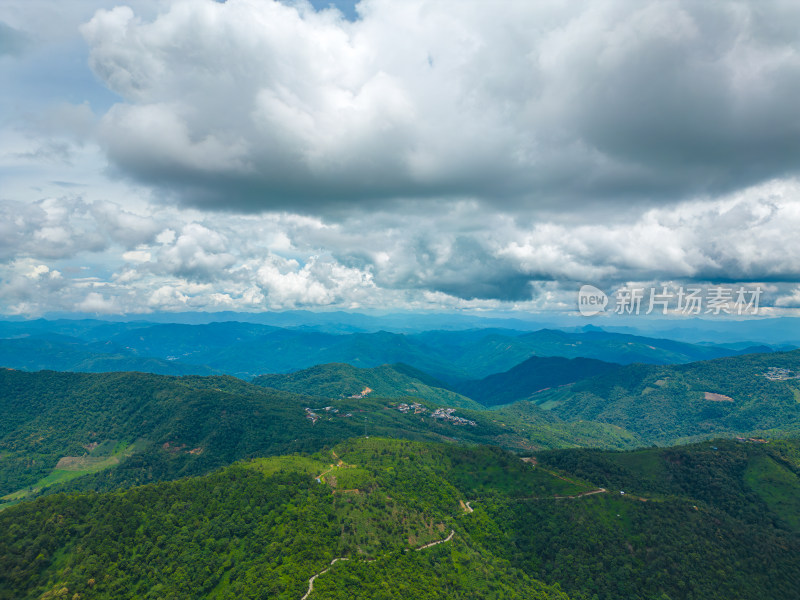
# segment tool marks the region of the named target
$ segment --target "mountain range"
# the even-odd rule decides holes
[[[442,598],[617,600],[622,599],[795,598],[800,574],[796,557],[800,547],[800,352],[741,343],[696,344],[604,331],[477,329],[389,332],[330,327],[289,327],[240,322],[190,324],[66,321],[0,322],[0,374],[0,600],[68,598]]]
[[[588,364],[605,372],[556,387],[537,392],[543,375],[528,368],[550,359],[531,359],[503,375],[509,398],[522,394],[526,399],[490,408],[441,386],[429,376],[405,365],[361,369],[341,364],[322,365],[292,374],[266,376],[249,383],[230,376],[194,376],[172,377],[138,373],[89,374],[0,370],[0,401],[4,416],[0,429],[0,495],[6,503],[40,494],[54,486],[91,474],[92,486],[106,487],[202,473],[250,456],[298,451],[314,452],[328,444],[364,433],[421,440],[493,444],[518,451],[565,447],[629,448],[647,444],[665,445],[717,436],[770,436],[795,434],[800,417],[800,350],[786,353],[753,354],[673,366]],[[574,366],[584,364],[560,358],[558,365]],[[553,375],[560,378],[564,371],[550,370]]]
[[[49,322],[41,320],[30,322],[0,321],[0,366],[29,370],[46,369],[97,372],[112,370],[137,370],[162,374],[227,374],[245,378],[274,373],[287,373],[327,363],[346,363],[363,369],[386,364],[403,363],[450,384],[481,378],[508,370],[532,356],[576,358],[580,357],[619,363],[675,364],[760,351],[772,351],[770,347],[738,347],[693,344],[594,330],[571,332],[544,329],[532,332],[506,329],[436,330],[406,334],[382,331],[366,333],[332,333],[306,328],[281,328],[253,323],[223,322],[196,325],[184,324],[119,323],[86,320]]]

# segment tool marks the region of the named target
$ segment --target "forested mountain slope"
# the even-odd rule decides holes
[[[169,377],[138,373],[83,374],[46,371],[31,373],[0,368],[0,499],[7,503],[30,497],[56,486],[69,485],[77,489],[106,489],[203,473],[246,457],[315,450],[353,436],[365,434],[467,443],[488,443],[521,450],[586,445],[621,448],[639,444],[635,436],[609,425],[569,424],[535,407],[512,413],[445,408],[425,400],[373,397],[337,399],[307,396],[257,386],[232,377]]]
[[[614,372],[534,395],[530,400],[567,420],[590,420],[615,424],[639,435],[648,442],[662,444],[674,443],[683,438],[721,434],[742,434],[759,430],[775,430],[773,434],[800,431],[800,351],[745,355],[680,365],[663,366],[647,365],[629,365]]]
[[[455,386],[456,390],[486,406],[506,404],[525,398],[546,389],[576,382],[603,374],[610,374],[617,370],[621,365],[593,359],[581,358],[545,357],[533,356],[505,372],[491,375],[479,380],[466,381]]]
[[[800,577],[800,540],[796,527],[781,518],[781,499],[799,496],[800,447],[796,441],[765,444],[707,443],[684,448],[626,453],[544,452],[525,461],[495,448],[429,444],[371,438],[351,440],[316,454],[254,459],[207,475],[109,493],[49,496],[0,511],[0,563],[0,598],[24,599],[70,597],[108,599],[168,597],[326,599],[352,598],[401,599],[491,598],[632,600],[641,598],[724,599],[794,599]],[[624,482],[630,491],[624,495],[610,485]],[[669,482],[656,481],[666,472]]]
[[[439,404],[463,408],[482,409],[482,405],[469,398],[444,388],[444,384],[430,376],[407,365],[399,364],[363,369],[340,363],[333,363],[314,367],[288,374],[260,375],[252,380],[253,384],[297,393],[334,398],[344,398],[361,395],[369,395],[386,398],[400,398],[413,396]]]

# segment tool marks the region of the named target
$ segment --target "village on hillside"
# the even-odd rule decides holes
[[[763,376],[772,381],[784,381],[794,379],[800,379],[800,374],[797,373],[789,369],[776,367],[769,367],[767,372],[763,373]]]

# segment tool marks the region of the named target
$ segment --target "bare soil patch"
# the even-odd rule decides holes
[[[704,392],[704,399],[708,401],[719,402],[735,402],[732,398],[728,396],[716,393]]]

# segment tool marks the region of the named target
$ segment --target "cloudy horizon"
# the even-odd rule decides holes
[[[0,314],[30,316],[59,312],[118,314],[179,311],[253,311],[295,309],[575,312],[578,287],[588,283],[610,292],[627,287],[760,287],[765,315],[800,315],[800,110],[795,99],[800,88],[800,6],[785,2],[625,1],[506,3],[427,1],[274,2],[270,0],[102,1],[9,0],[0,7],[0,76],[5,83],[0,113]]]

